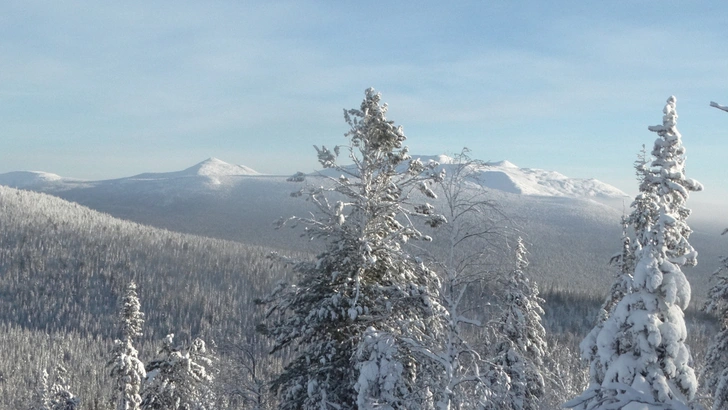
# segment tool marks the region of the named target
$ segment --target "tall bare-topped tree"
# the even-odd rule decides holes
[[[448,222],[438,231],[442,241],[432,263],[440,277],[441,286],[440,297],[446,316],[443,350],[434,352],[445,370],[442,381],[439,408],[478,408],[495,396],[492,382],[500,385],[507,376],[495,377],[486,359],[490,347],[488,337],[479,338],[475,344],[468,336],[470,330],[480,329],[484,335],[490,328],[472,313],[484,309],[482,297],[472,297],[496,279],[492,266],[500,244],[506,242],[503,228],[505,217],[487,190],[482,187],[479,178],[489,164],[469,157],[469,149],[464,148],[460,153],[446,158],[449,173],[438,185],[438,192],[443,199],[442,211]]]
[[[663,124],[648,128],[659,135],[654,144],[651,163],[640,186],[640,193],[635,201],[631,220],[635,230],[637,246],[631,292],[621,299],[597,336],[597,350],[594,360],[598,360],[603,370],[603,380],[593,377],[589,388],[578,397],[566,403],[566,407],[581,409],[663,408],[685,409],[697,391],[697,381],[693,369],[689,366],[690,354],[685,342],[687,335],[683,312],[690,300],[690,288],[681,267],[696,265],[697,253],[687,241],[691,231],[686,222],[691,211],[684,206],[690,192],[702,190],[702,184],[684,175],[685,151],[677,127],[676,98],[670,96],[664,109]]]

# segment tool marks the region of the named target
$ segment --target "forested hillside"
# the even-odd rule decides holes
[[[130,279],[137,282],[147,322],[142,337],[143,354],[152,355],[161,339],[168,333],[175,333],[179,341],[199,336],[223,346],[227,343],[250,346],[261,356],[265,349],[257,347],[254,327],[259,318],[252,300],[269,289],[286,273],[280,265],[265,258],[272,250],[238,243],[175,233],[119,220],[49,195],[17,190],[0,186],[0,273],[0,321],[3,325],[3,358],[0,362],[0,369],[4,382],[0,384],[0,408],[15,408],[32,393],[42,368],[52,369],[59,361],[68,368],[72,386],[84,399],[84,406],[89,405],[88,399],[109,397],[106,364],[113,339],[118,337],[117,321],[119,297]]]
[[[0,366],[4,382],[0,384],[0,408],[23,408],[35,397],[44,368],[52,375],[57,365],[65,367],[69,384],[85,409],[108,408],[112,390],[106,364],[118,333],[117,322],[119,299],[129,281],[135,279],[147,321],[138,347],[142,358],[152,358],[165,334],[174,333],[179,341],[200,336],[216,346],[220,357],[220,387],[228,397],[238,398],[230,408],[247,408],[242,398],[251,396],[244,387],[249,384],[250,374],[241,365],[252,359],[260,365],[257,377],[263,378],[268,370],[281,364],[268,354],[266,344],[253,330],[263,317],[253,300],[267,293],[279,279],[289,274],[289,269],[268,257],[272,249],[234,242],[176,233],[120,220],[53,196],[0,186],[0,316],[5,354]],[[599,302],[592,296],[583,296],[577,305],[553,285],[546,295],[554,295],[555,305],[547,302],[545,322],[551,341],[560,339],[574,350],[580,323],[590,322],[580,316],[592,316]],[[566,356],[564,366],[578,366],[578,360]],[[487,298],[495,292],[491,290],[474,296]],[[567,320],[575,312],[579,313],[580,321]],[[278,235],[290,235],[290,231],[282,230]]]

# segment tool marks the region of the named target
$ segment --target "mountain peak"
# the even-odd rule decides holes
[[[195,175],[212,177],[227,176],[252,175],[259,175],[259,173],[252,169],[246,166],[230,164],[214,157],[211,157],[193,166],[182,171],[183,174],[188,175]]]
[[[17,171],[1,174],[0,175],[0,185],[3,185],[18,188],[26,188],[38,185],[52,184],[63,179],[61,176],[50,173],[38,171]]]
[[[506,168],[511,168],[515,169],[519,168],[518,166],[506,160],[500,160],[502,161],[489,162],[486,164],[493,167]]]

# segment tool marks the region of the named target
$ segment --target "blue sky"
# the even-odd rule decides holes
[[[520,166],[555,170],[572,177],[598,178],[632,194],[636,189],[631,166],[642,143],[650,146],[656,137],[646,126],[661,123],[662,109],[669,95],[677,96],[678,124],[688,151],[687,174],[703,182],[707,191],[693,196],[695,200],[728,203],[725,162],[728,145],[728,114],[707,106],[711,99],[728,105],[728,7],[721,1],[549,1],[418,1],[212,1],[39,2],[4,1],[0,10],[0,171],[40,170],[83,179],[116,178],[140,173],[180,170],[212,156],[264,172],[285,174],[317,168],[313,144],[337,145],[345,142],[342,108],[358,107],[367,87],[376,87],[390,107],[389,118],[404,126],[411,152],[429,154],[456,152],[466,146],[480,160],[508,160]]]

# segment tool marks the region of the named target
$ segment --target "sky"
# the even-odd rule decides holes
[[[728,113],[709,107],[710,100],[728,105],[728,6],[722,1],[416,1],[126,1],[122,2],[5,0],[0,7],[0,173],[24,170],[48,171],[67,177],[94,180],[124,177],[142,173],[180,170],[212,157],[270,174],[289,174],[318,168],[313,145],[346,144],[343,109],[359,107],[366,88],[375,87],[389,107],[388,118],[403,126],[411,153],[427,155],[458,152],[467,146],[475,159],[508,160],[522,167],[554,170],[571,177],[599,179],[632,194],[637,190],[632,165],[643,143],[650,148],[656,137],[646,126],[661,124],[664,103],[671,94],[677,97],[678,126],[687,150],[687,175],[702,182],[706,189],[690,199],[728,205],[725,158],[728,147]]]

